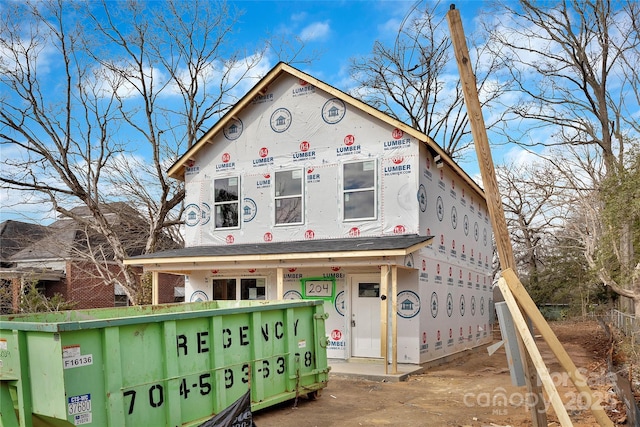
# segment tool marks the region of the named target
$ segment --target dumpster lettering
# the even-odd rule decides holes
[[[283,356],[279,356],[269,359],[256,360],[253,364],[245,363],[241,366],[224,368],[224,383],[225,389],[232,389],[238,380],[246,386],[252,377],[266,380],[276,375],[285,375],[287,371],[287,358]],[[139,405],[137,397],[142,396],[142,404],[154,408],[159,408],[163,406],[166,400],[166,390],[174,390],[169,381],[162,384],[158,383],[147,386],[141,386],[134,389],[125,390],[123,393],[125,409],[130,416]],[[179,394],[182,398],[187,399],[194,395],[207,396],[213,391],[214,384],[212,382],[213,378],[211,373],[207,372],[199,375],[179,378],[170,380],[179,382]],[[312,367],[315,360],[314,355],[310,350],[303,353],[295,353],[295,363],[303,365],[308,368]]]
[[[205,353],[209,351],[208,342],[208,330],[203,332],[198,332],[196,335],[197,353]],[[188,355],[187,339],[186,335],[181,334],[176,337],[178,356],[180,356],[180,349],[183,349],[183,355]]]
[[[250,344],[249,331],[249,325],[238,326],[238,333],[229,328],[222,328],[222,344],[224,349],[230,348],[237,342],[241,346],[246,346]],[[261,328],[262,336],[265,342],[268,342],[272,336],[279,340],[283,339],[285,334],[284,325],[283,321],[276,321],[272,326],[266,322]],[[298,329],[299,318],[294,323],[294,336],[298,334]]]
[[[248,334],[249,326],[240,326],[239,329],[239,336],[238,334],[240,345],[243,346],[249,345],[249,339]],[[232,336],[232,331],[228,328],[224,328],[222,332],[223,334],[223,348],[227,349],[231,347],[233,343]]]
[[[250,345],[249,325],[243,325],[238,327],[237,332],[229,328],[222,328],[222,345],[224,349],[228,349],[238,342],[240,346],[246,346]],[[266,323],[261,327],[261,331],[264,342],[268,342],[273,337],[278,340],[283,339],[285,334],[285,327],[283,321],[277,321],[272,324]],[[202,331],[196,333],[195,339],[196,351],[198,354],[210,352],[210,348],[209,331]],[[192,341],[186,334],[178,334],[176,338],[177,356],[187,356],[189,347],[193,346]],[[296,319],[293,324],[294,330],[294,336],[298,336],[298,331],[299,319]]]
[[[154,384],[148,388],[148,402],[151,407],[156,408],[161,407],[164,402],[164,387],[160,384]],[[128,415],[132,414],[134,409],[136,400],[137,392],[136,390],[128,390],[123,392],[123,397],[131,397],[128,410]]]
[[[274,328],[273,328],[276,339],[282,339],[284,335],[283,327],[283,323],[281,321],[277,321],[274,326]],[[269,340],[269,331],[268,324],[265,324],[262,328],[262,334],[265,341],[266,342],[270,341]]]
[[[261,361],[256,361],[255,365],[256,367],[255,371],[258,376],[265,379],[269,378],[272,374],[274,372],[279,375],[283,375],[286,370],[286,359],[282,355],[276,358],[275,362],[265,359]],[[226,368],[224,372],[225,384],[226,389],[232,388],[235,384],[236,376],[234,369],[230,368]],[[244,364],[241,369],[241,373],[240,380],[246,385],[249,381],[249,375],[250,369],[249,364]]]
[[[149,388],[149,402],[151,406],[155,408],[161,406],[164,402],[164,390],[163,386],[159,384],[155,384]]]
[[[221,333],[206,330],[182,332],[175,335],[176,357],[192,357],[203,354],[209,354],[215,348],[229,349],[250,346],[256,338],[264,343],[285,340],[287,333],[287,327],[292,327],[299,352],[294,353],[295,358],[291,359],[285,354],[275,355],[269,358],[253,360],[249,362],[221,368],[222,377],[215,375],[213,371],[176,377],[155,383],[141,384],[123,391],[125,413],[131,415],[145,408],[160,408],[178,396],[184,399],[203,398],[219,387],[217,381],[222,381],[226,390],[239,386],[244,387],[251,382],[265,380],[285,375],[290,364],[301,367],[312,368],[315,362],[315,354],[311,351],[305,351],[307,347],[307,336],[299,337],[300,318],[289,322],[277,320],[254,326],[239,324],[218,329]],[[74,360],[81,357],[79,346],[65,360]],[[259,330],[252,331],[257,326]]]
[[[226,368],[224,372],[225,382],[225,388],[228,389],[233,387],[234,383],[234,371],[230,368]],[[248,364],[244,364],[242,367],[242,374],[241,381],[246,384],[249,380],[249,371],[250,369]]]
[[[187,399],[190,392],[192,392],[191,388],[198,389],[200,395],[204,396],[208,395],[211,391],[212,387],[209,379],[212,375],[209,373],[204,373],[199,376],[199,382],[194,382],[190,387],[188,382],[186,378],[182,378],[180,384],[180,395]]]

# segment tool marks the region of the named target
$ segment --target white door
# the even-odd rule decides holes
[[[380,280],[380,275],[355,275],[351,277],[351,334],[352,340],[351,353],[352,357],[364,357],[377,358],[381,357],[381,341]]]

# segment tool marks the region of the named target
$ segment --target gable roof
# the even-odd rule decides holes
[[[265,94],[270,84],[284,74],[288,74],[303,80],[341,100],[347,104],[367,113],[376,118],[410,135],[425,144],[434,155],[440,155],[442,160],[446,163],[474,189],[480,194],[485,194],[482,189],[458,164],[453,161],[437,143],[427,135],[384,113],[334,87],[303,72],[287,64],[280,62],[271,70],[243,97],[210,129],[183,155],[168,170],[168,176],[184,181],[185,166],[196,157],[198,152],[217,134],[222,131],[228,121],[239,114],[256,96]]]

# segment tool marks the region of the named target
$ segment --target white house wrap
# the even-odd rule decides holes
[[[168,171],[170,175],[186,182],[186,249],[136,257],[128,262],[144,266],[147,271],[165,271],[187,275],[185,301],[216,299],[242,299],[323,298],[328,314],[329,358],[347,359],[354,357],[381,358],[402,363],[420,364],[491,341],[492,301],[491,275],[492,233],[483,192],[429,137],[389,117],[342,92],[281,62],[262,80]]]

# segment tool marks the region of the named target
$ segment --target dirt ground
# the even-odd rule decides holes
[[[395,426],[532,426],[531,416],[527,406],[527,387],[512,387],[505,351],[502,347],[490,357],[484,348],[461,357],[449,363],[433,368],[422,374],[414,375],[404,382],[379,382],[354,379],[331,374],[328,385],[317,400],[299,399],[296,406],[293,401],[253,413],[256,427]],[[622,421],[622,407],[606,379],[606,340],[603,332],[595,321],[579,322],[552,322],[552,328],[578,368],[583,368],[591,390],[614,421]],[[541,337],[536,337],[537,344],[575,427],[597,426],[585,397],[578,392]],[[547,420],[550,426],[559,424],[548,401]]]

